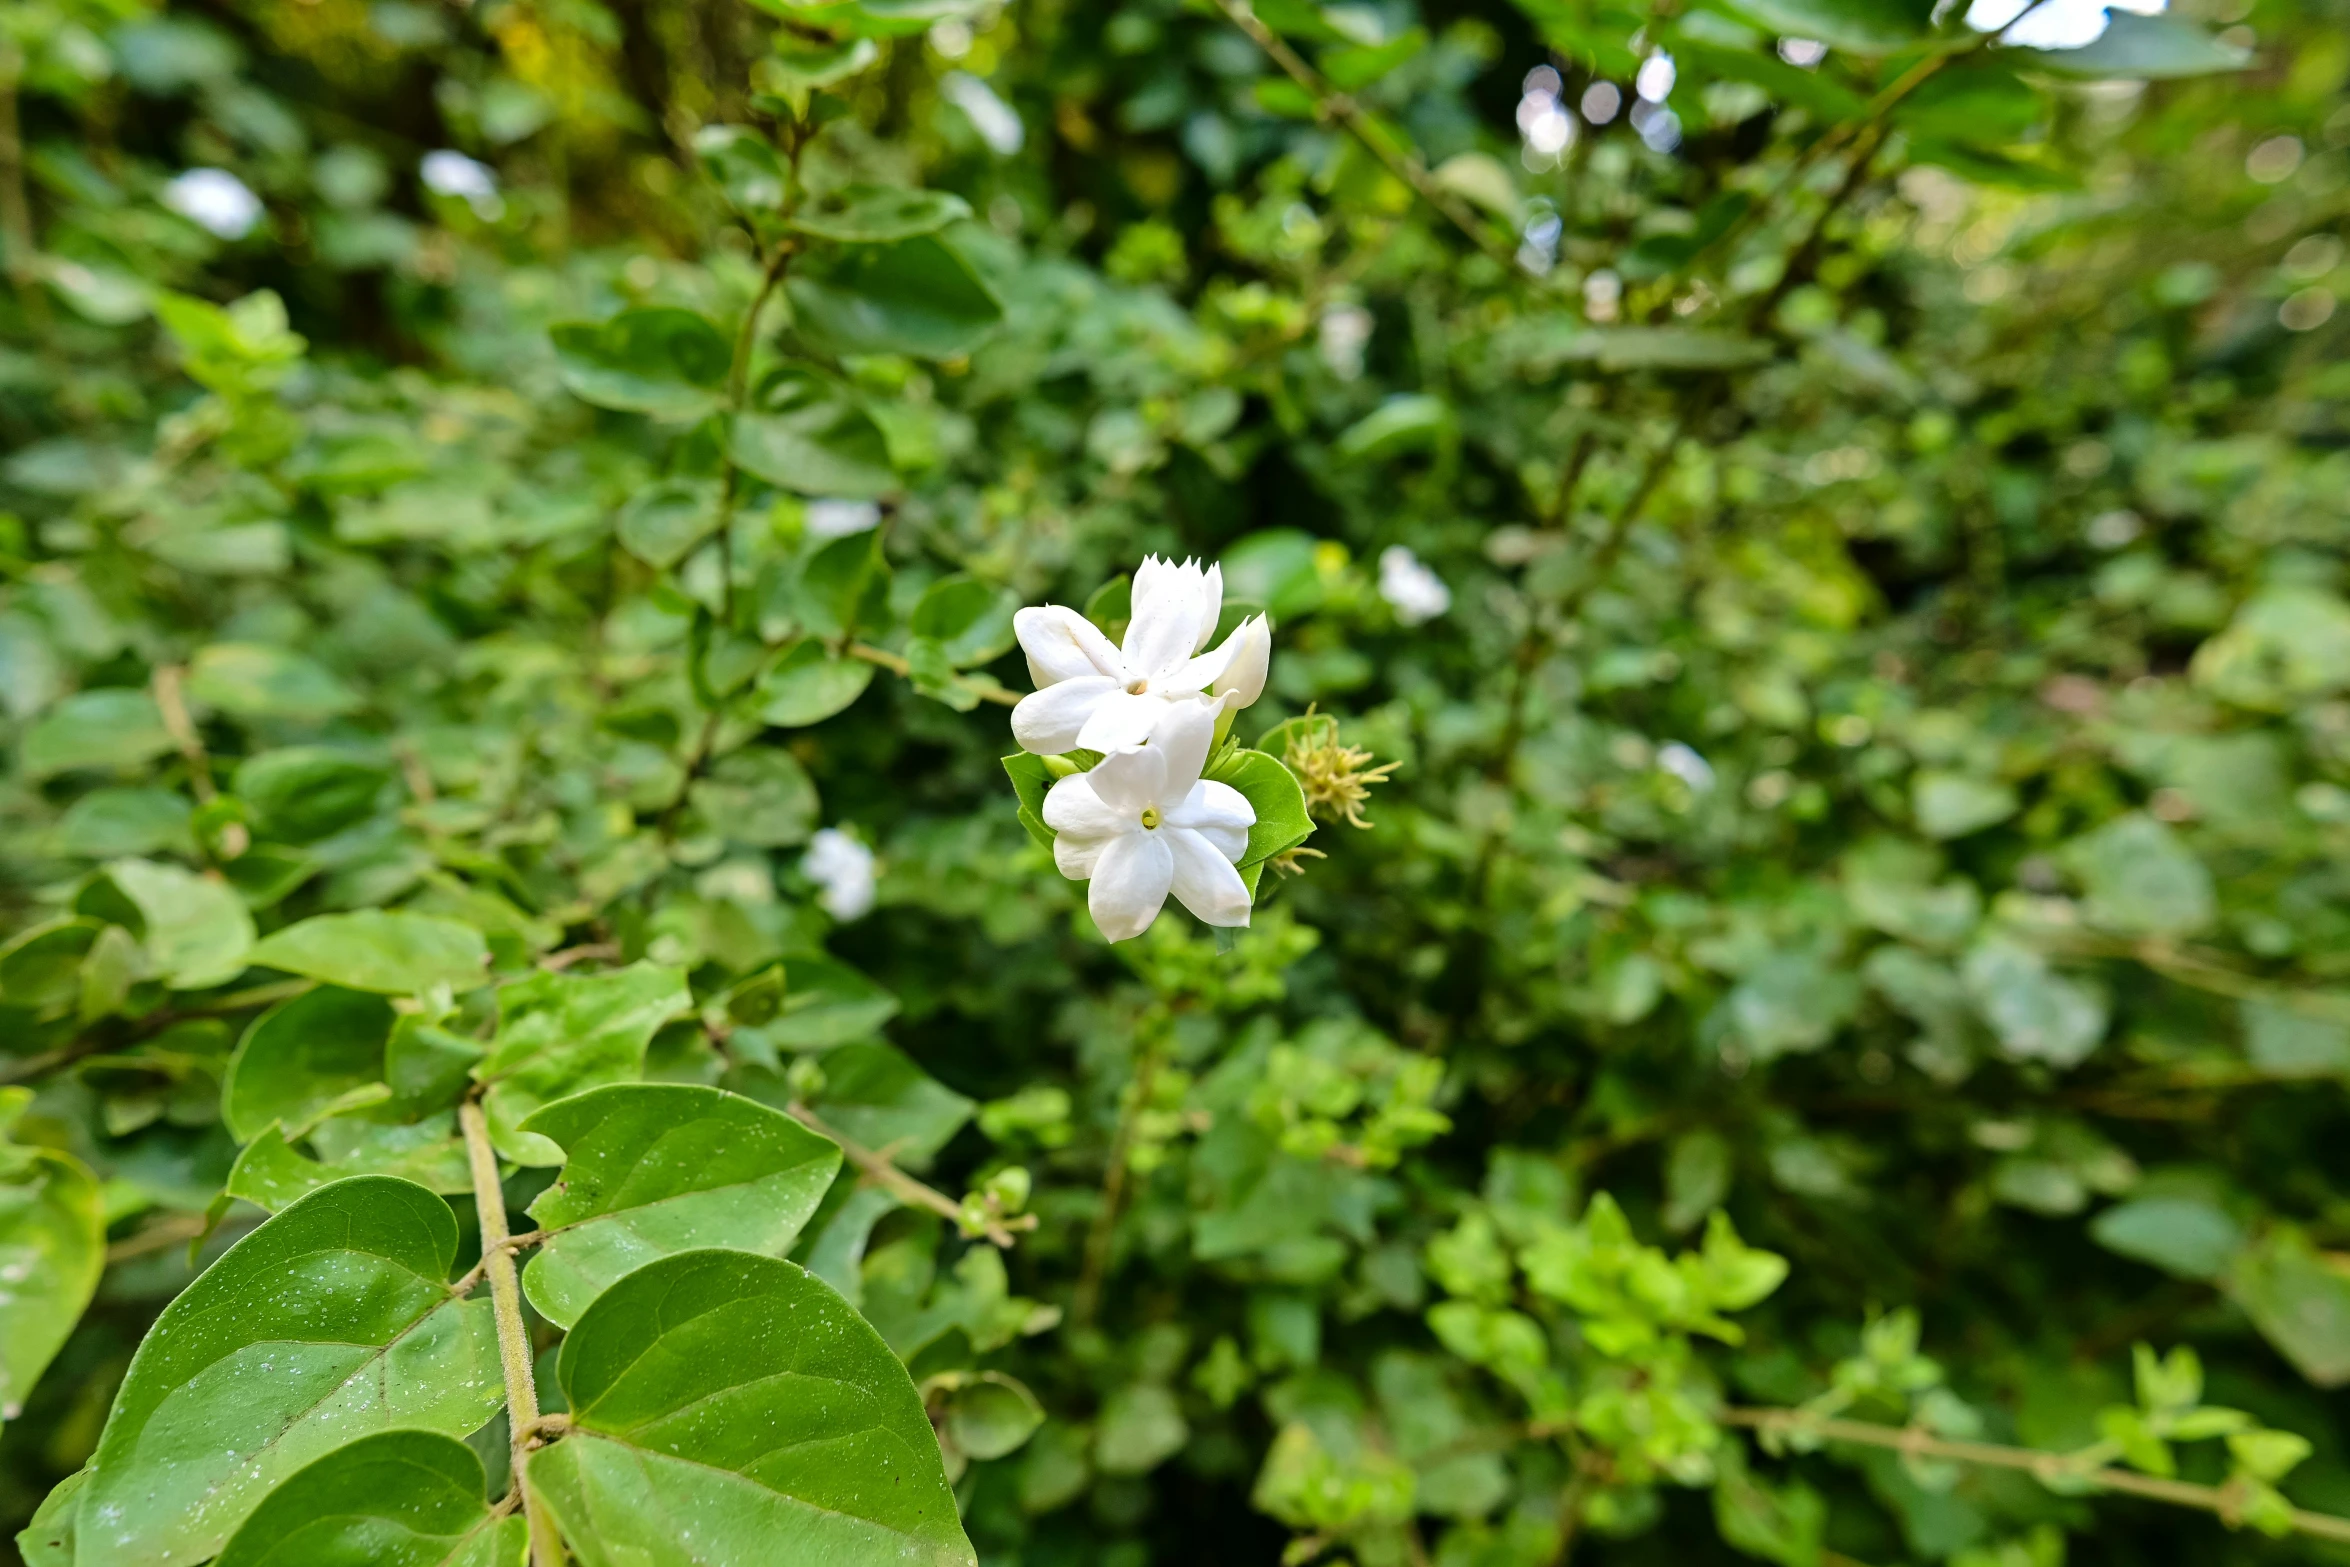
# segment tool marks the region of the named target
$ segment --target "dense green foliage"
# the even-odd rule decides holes
[[[1543,1564],[1738,1560],[2004,1567],[2339,1558],[2350,1512],[2350,1105],[2350,12],[2340,0],[2181,0],[2157,17],[2046,0],[2009,40],[1915,0],[1265,0],[815,0],[18,0],[0,27],[0,1111],[0,1510],[36,1567],[548,1562],[802,1562]],[[1221,632],[1269,612],[1272,674],[1206,769],[1249,803],[1250,929],[1212,931],[1177,908],[1112,945],[1057,868],[1048,793],[1099,758],[1017,753],[1015,608],[1057,602],[1123,633],[1147,554],[1221,561]]]

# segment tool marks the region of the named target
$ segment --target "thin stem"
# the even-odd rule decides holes
[[[200,801],[210,802],[216,793],[207,752],[189,714],[183,692],[184,670],[178,665],[165,664],[155,668],[151,682],[152,694],[162,718],[166,732],[189,766],[193,789]]]
[[[1917,1427],[1900,1428],[1781,1409],[1731,1408],[1719,1416],[1723,1423],[1775,1435],[1799,1435],[1895,1451],[1914,1458],[1937,1459],[2026,1472],[2044,1484],[2068,1482],[2214,1513],[2233,1527],[2247,1498],[2238,1486],[2214,1486],[2158,1477],[2108,1466],[2085,1467],[2078,1458],[2021,1447],[1939,1438]],[[2294,1530],[2324,1540],[2350,1543],[2350,1519],[2293,1508],[2289,1515]]]
[[[466,1146],[482,1242],[482,1269],[490,1283],[507,1398],[514,1486],[521,1489],[529,1524],[531,1567],[563,1567],[565,1555],[554,1521],[530,1493],[525,1482],[526,1465],[540,1419],[530,1342],[523,1318],[513,1248],[496,1159],[484,1112],[478,1100],[469,1098],[459,1106],[459,1119]]]
[[[1520,270],[1513,250],[1495,241],[1488,230],[1459,200],[1437,183],[1416,153],[1399,150],[1349,95],[1340,92],[1256,15],[1248,0],[1215,0],[1219,9],[1272,59],[1276,65],[1315,100],[1316,118],[1341,124],[1385,168],[1455,226],[1475,246],[1509,270]]]
[[[903,678],[911,678],[910,661],[903,656],[863,642],[850,642],[841,649],[844,654],[888,670]],[[958,674],[953,677],[954,684],[979,698],[1005,706],[1016,706],[1021,699],[1020,695],[985,677]]]
[[[960,1225],[966,1215],[962,1204],[900,1169],[882,1152],[870,1149],[823,1121],[805,1105],[796,1101],[787,1106],[788,1112],[811,1130],[839,1145],[845,1157],[868,1179],[914,1206],[925,1208]],[[1033,1214],[1012,1221],[991,1219],[980,1233],[999,1248],[1009,1249],[1015,1242],[1014,1230],[1033,1230],[1038,1222]]]
[[[1150,1100],[1160,1063],[1161,1029],[1146,1026],[1143,1048],[1114,1135],[1097,1211],[1087,1234],[1080,1275],[1073,1297],[1071,1317],[1077,1327],[1090,1324],[1099,1310],[1100,1297],[1112,1259],[1116,1225],[1124,1199],[1130,1156],[1138,1119]]]

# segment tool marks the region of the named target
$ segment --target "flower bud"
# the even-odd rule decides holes
[[[1269,624],[1265,616],[1257,615],[1243,622],[1231,635],[1236,645],[1232,661],[1209,689],[1213,696],[1232,698],[1227,707],[1240,708],[1253,704],[1262,693],[1268,675],[1271,645]]]

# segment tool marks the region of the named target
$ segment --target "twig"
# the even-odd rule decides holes
[[[844,654],[888,670],[903,678],[911,678],[911,662],[903,656],[863,642],[850,642],[842,650]],[[1020,695],[985,677],[955,674],[952,682],[982,699],[1006,706],[1016,706],[1021,699]]]
[[[155,667],[152,678],[152,693],[167,732],[189,766],[193,789],[200,801],[210,802],[216,793],[208,756],[186,706],[183,692],[184,670],[179,665],[166,664]]]
[[[540,1416],[530,1342],[521,1309],[521,1300],[496,1156],[491,1143],[485,1114],[478,1099],[468,1098],[459,1106],[459,1120],[467,1151],[483,1250],[481,1268],[490,1283],[507,1398],[514,1486],[521,1490],[529,1526],[531,1567],[564,1567],[565,1553],[554,1521],[526,1486],[526,1466]]]
[[[204,1214],[178,1214],[162,1220],[108,1245],[104,1260],[108,1267],[167,1249],[177,1244],[206,1234],[211,1227]]]
[[[500,1252],[510,1257],[519,1250],[542,1243],[559,1231],[544,1229],[536,1229],[518,1234],[511,1234],[494,1244],[484,1243],[482,1256],[473,1268],[453,1282],[450,1288],[457,1294],[469,1294],[487,1275],[491,1257]]]
[[[1138,1118],[1149,1101],[1160,1064],[1161,1029],[1149,1030],[1112,1141],[1099,1206],[1087,1234],[1080,1275],[1073,1295],[1071,1319],[1077,1327],[1090,1324],[1098,1310],[1114,1247],[1115,1229],[1125,1192],[1131,1148]]]
[[[927,1209],[961,1225],[966,1214],[962,1204],[900,1169],[883,1153],[870,1149],[825,1122],[805,1105],[795,1100],[786,1107],[789,1114],[813,1131],[839,1145],[845,1157],[870,1181],[888,1190],[910,1204]],[[1033,1214],[1009,1222],[991,1218],[980,1233],[999,1248],[1008,1249],[1015,1244],[1014,1230],[1033,1230],[1038,1222]]]
[[[1776,1435],[1798,1434],[1899,1452],[1909,1457],[1939,1459],[2026,1472],[2045,1484],[2068,1482],[2214,1513],[2233,1526],[2246,1499],[2241,1489],[2231,1485],[2214,1486],[2158,1477],[2108,1466],[2086,1467],[2066,1455],[2013,1446],[1940,1438],[1917,1427],[1900,1428],[1781,1409],[1731,1408],[1718,1416],[1722,1423]],[[2350,1543],[2350,1519],[2295,1508],[2288,1513],[2293,1529],[2316,1538]]]
[[[537,966],[544,972],[559,973],[580,962],[616,960],[623,955],[623,947],[617,942],[606,941],[586,943],[557,951],[539,959]]]
[[[1397,178],[1455,226],[1475,246],[1510,270],[1522,271],[1513,250],[1493,240],[1488,230],[1448,191],[1438,184],[1415,152],[1400,151],[1349,95],[1340,92],[1256,15],[1247,0],[1216,0],[1219,9],[1272,59],[1277,66],[1314,99],[1317,118],[1336,121]]]

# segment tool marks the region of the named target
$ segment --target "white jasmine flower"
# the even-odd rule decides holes
[[[1045,798],[1043,820],[1056,831],[1055,860],[1067,878],[1090,881],[1088,906],[1098,928],[1113,942],[1140,935],[1155,920],[1170,892],[1196,917],[1213,926],[1247,926],[1252,900],[1235,866],[1245,850],[1256,812],[1245,797],[1228,785],[1200,780],[1218,719],[1232,698],[1159,702],[1159,721],[1145,746],[1109,755],[1092,770],[1059,780]]]
[[[1365,351],[1376,324],[1369,311],[1358,305],[1346,304],[1332,307],[1321,316],[1318,326],[1317,350],[1326,367],[1342,381],[1358,380],[1364,372]]]
[[[1112,753],[1145,743],[1171,702],[1190,702],[1205,693],[1245,708],[1261,695],[1269,665],[1270,631],[1262,615],[1245,620],[1216,651],[1202,654],[1223,609],[1220,567],[1149,557],[1136,570],[1131,587],[1132,612],[1123,646],[1116,646],[1078,611],[1057,604],[1021,609],[1014,625],[1037,690],[1016,705],[1011,720],[1015,739],[1027,751],[1049,756],[1080,748]]]
[[[495,219],[503,209],[495,172],[487,165],[452,149],[438,149],[426,154],[419,165],[420,177],[425,186],[436,194],[462,198],[486,221]]]
[[[161,199],[171,210],[222,239],[234,241],[249,233],[262,214],[262,203],[255,193],[235,175],[219,168],[203,167],[186,170],[167,183]]]
[[[1656,755],[1656,765],[1665,772],[1677,778],[1697,792],[1710,791],[1715,781],[1715,771],[1707,760],[1693,748],[1680,741],[1671,741],[1660,747]]]
[[[820,540],[830,540],[869,530],[879,524],[880,510],[877,504],[869,500],[820,498],[807,501],[804,510],[804,527],[809,537]]]
[[[843,922],[856,919],[871,910],[875,901],[875,857],[871,849],[843,830],[827,827],[813,833],[800,870],[820,887],[818,903],[829,913]]]
[[[1445,613],[1451,605],[1451,590],[1407,547],[1397,544],[1382,551],[1379,562],[1379,593],[1405,625],[1416,625]]]

